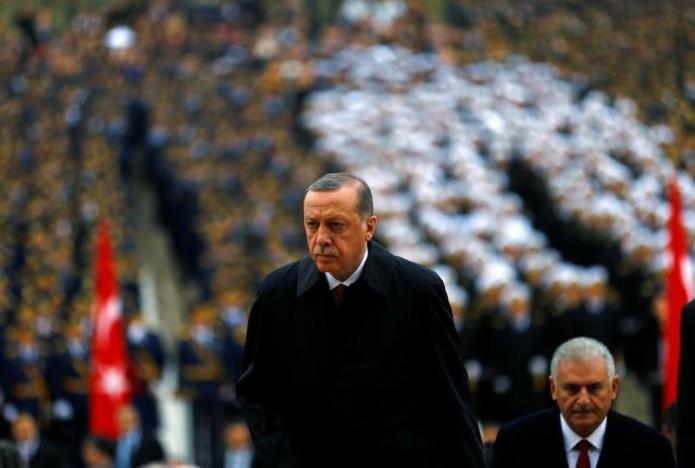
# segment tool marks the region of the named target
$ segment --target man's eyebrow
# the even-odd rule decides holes
[[[581,384],[576,382],[570,381],[568,382],[564,382],[563,381],[562,386],[569,386],[584,387],[588,387],[602,385],[602,381],[595,381],[583,384]]]

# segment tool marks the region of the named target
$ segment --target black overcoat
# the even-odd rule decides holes
[[[679,468],[695,467],[695,301],[691,301],[684,307],[681,322],[681,340],[679,377],[677,403],[678,407],[677,448],[677,459]]]
[[[264,280],[250,315],[243,369],[237,388],[239,398],[244,407],[255,446],[265,467],[331,467],[353,466],[444,467],[485,467],[477,423],[473,413],[467,376],[444,285],[434,272],[391,254],[376,243],[369,242],[369,255],[360,279],[350,287],[340,307],[336,305],[324,275],[317,270],[311,258],[305,257],[272,273]]]

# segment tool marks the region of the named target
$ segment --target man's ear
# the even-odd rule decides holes
[[[620,383],[620,377],[617,375],[615,375],[611,383],[612,399],[614,400],[616,399]]]
[[[548,378],[549,386],[552,398],[555,401],[557,398],[557,390],[556,385],[551,375]]]
[[[377,216],[376,215],[372,215],[368,217],[367,217],[365,221],[366,229],[366,240],[370,240],[373,238],[378,220]]]

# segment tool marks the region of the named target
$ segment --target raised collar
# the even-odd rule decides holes
[[[386,295],[390,283],[394,264],[394,257],[385,249],[374,241],[368,242],[369,255],[362,272],[361,279],[364,282],[378,293],[382,295]],[[323,275],[319,272],[310,256],[307,255],[299,261],[298,266],[297,297],[302,296],[318,282],[323,279]]]

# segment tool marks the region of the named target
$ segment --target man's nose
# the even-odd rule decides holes
[[[317,228],[316,239],[317,243],[321,246],[326,246],[331,244],[330,231],[324,225],[320,225],[318,229]]]
[[[579,393],[579,396],[577,402],[581,405],[586,405],[591,403],[591,401],[589,397],[589,393],[587,389],[586,388],[582,388]]]

